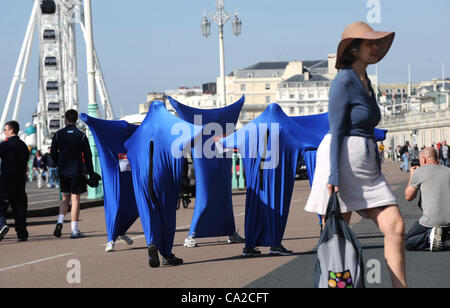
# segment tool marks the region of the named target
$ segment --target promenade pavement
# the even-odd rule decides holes
[[[155,287],[200,288],[265,287],[269,288],[288,287],[313,287],[314,278],[315,247],[319,238],[319,229],[317,216],[303,211],[310,189],[308,180],[296,181],[291,204],[291,208],[283,243],[286,248],[294,251],[294,255],[285,257],[272,257],[268,255],[269,248],[261,247],[263,255],[257,258],[241,258],[243,244],[227,244],[227,237],[219,237],[198,239],[199,247],[193,248],[182,247],[184,240],[188,233],[195,199],[187,210],[182,208],[177,212],[177,229],[173,251],[175,255],[184,259],[184,264],[177,267],[163,267],[153,269],[148,267],[146,243],[139,220],[129,229],[129,236],[136,242],[131,246],[118,242],[114,253],[105,253],[104,248],[107,241],[103,207],[99,206],[82,210],[81,215],[80,228],[88,237],[75,240],[70,239],[69,214],[63,229],[63,236],[58,240],[52,235],[56,218],[52,216],[29,218],[29,227],[30,237],[28,242],[17,243],[15,233],[13,228],[0,244],[0,288],[11,287]],[[448,266],[450,252],[434,253],[407,253],[408,282],[412,286],[435,287],[450,287],[450,270]],[[370,287],[389,287],[390,283],[383,256],[383,236],[374,228],[373,223],[353,215],[352,228],[360,238],[363,246],[365,260],[379,259],[381,266],[381,283],[366,285]],[[397,195],[402,211],[405,216],[408,228],[421,216],[415,201],[407,204],[403,201],[402,190],[408,179],[408,174],[399,172],[398,163],[384,163],[383,172]],[[233,196],[235,222],[240,234],[244,233],[245,191],[234,191]],[[71,272],[74,259],[80,270],[80,283],[70,283],[67,277]],[[7,220],[11,226],[13,221]]]

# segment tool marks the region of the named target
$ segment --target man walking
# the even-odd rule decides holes
[[[17,135],[19,131],[19,123],[15,121],[10,121],[5,124],[4,133],[6,140],[0,143],[1,172],[0,177],[0,242],[8,232],[9,228],[6,224],[6,212],[9,205],[11,205],[12,210],[15,221],[15,228],[19,242],[28,240],[28,233],[26,227],[27,197],[25,189],[26,181],[26,175],[29,156],[29,151],[26,145]]]
[[[49,147],[47,152],[44,156],[44,163],[48,170],[48,172],[47,176],[48,182],[47,187],[49,188],[53,188],[57,186],[57,166],[55,162],[51,157],[50,152],[51,154],[51,147]]]
[[[91,178],[94,173],[92,161],[92,156],[87,136],[75,126],[78,119],[78,112],[72,109],[65,112],[65,117],[66,127],[56,132],[52,139],[51,152],[51,158],[57,163],[57,170],[60,182],[60,187],[63,197],[62,203],[60,207],[60,212],[54,232],[55,237],[61,237],[61,233],[64,221],[64,218],[68,211],[69,207],[69,201],[71,201],[71,227],[72,231],[71,235],[71,239],[84,237],[78,227],[80,208],[80,195],[87,191],[86,180],[83,172],[84,166]]]
[[[401,164],[400,168],[403,172],[403,168],[405,168],[404,171],[409,172],[409,141],[406,141],[404,146],[399,150],[399,153],[403,159],[403,164]]]
[[[439,149],[439,154],[440,164],[447,167],[449,166],[448,162],[449,156],[449,147],[446,140],[444,140],[441,147]]]

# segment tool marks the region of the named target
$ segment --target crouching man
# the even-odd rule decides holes
[[[431,251],[433,252],[450,249],[450,169],[444,166],[439,165],[439,161],[437,153],[435,149],[431,147],[427,147],[422,150],[419,157],[420,163],[420,167],[411,167],[409,183],[405,190],[405,196],[406,200],[411,201],[415,199],[418,191],[420,191],[421,199],[421,207],[423,211],[422,217],[413,226],[406,236],[406,250],[413,251]]]

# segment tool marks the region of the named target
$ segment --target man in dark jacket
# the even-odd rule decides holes
[[[49,147],[47,151],[48,151],[43,157],[43,161],[46,168],[48,172],[47,176],[48,180],[47,188],[52,188],[59,184],[57,184],[57,167],[56,162],[52,159],[50,154],[51,152],[51,147]]]
[[[1,172],[0,177],[0,242],[8,232],[9,228],[6,224],[6,212],[9,205],[11,205],[12,210],[15,221],[15,228],[17,235],[19,241],[26,241],[28,237],[28,233],[26,227],[27,197],[25,189],[26,181],[27,164],[29,159],[29,151],[26,145],[17,135],[19,131],[19,123],[15,121],[5,123],[4,132],[6,139],[0,143]]]
[[[71,212],[71,222],[72,231],[71,238],[79,238],[85,236],[79,231],[78,224],[80,208],[79,202],[81,194],[87,191],[86,182],[84,171],[85,166],[90,178],[94,173],[92,161],[92,156],[87,136],[75,126],[78,119],[78,112],[75,110],[68,110],[65,114],[66,127],[56,132],[52,139],[51,152],[51,158],[56,162],[61,191],[63,195],[63,200],[61,206],[57,224],[53,235],[60,238],[65,215],[67,214],[70,200],[72,205]]]
[[[440,164],[444,166],[449,167],[449,163],[450,149],[448,145],[446,140],[444,140],[440,148],[439,149],[439,156]]]

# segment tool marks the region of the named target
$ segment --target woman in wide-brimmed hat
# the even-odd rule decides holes
[[[385,235],[385,256],[391,275],[394,287],[406,287],[404,239],[404,222],[398,207],[396,199],[389,185],[381,172],[381,162],[374,137],[374,129],[381,119],[381,114],[376,100],[376,96],[366,73],[367,66],[378,62],[385,56],[393,41],[395,33],[374,31],[370,26],[363,22],[351,23],[344,31],[337,52],[336,66],[340,71],[332,83],[329,98],[329,113],[330,131],[320,145],[317,154],[317,166],[311,192],[305,210],[325,215],[329,197],[334,189],[338,193],[344,218],[349,223],[352,211],[356,211],[363,217],[372,219]]]

